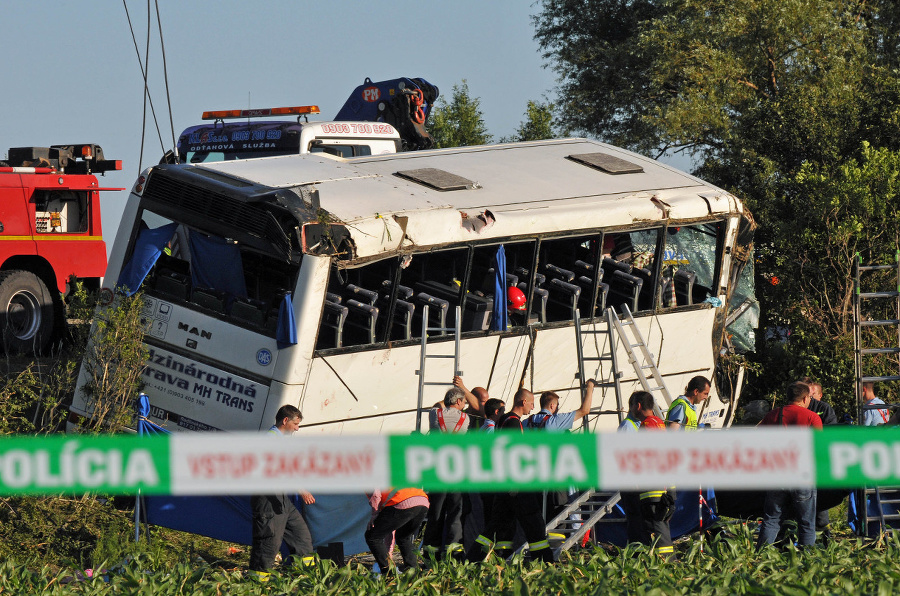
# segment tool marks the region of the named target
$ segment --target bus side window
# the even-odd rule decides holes
[[[701,303],[707,298],[716,294],[717,280],[717,264],[724,236],[724,222],[710,222],[691,226],[671,227],[667,230],[663,255],[663,266],[659,302],[662,307],[684,306]]]
[[[340,269],[333,264],[325,299],[325,309],[319,334],[317,349],[337,348],[378,343],[384,341],[388,335],[387,327],[391,304],[391,293],[397,262],[395,258],[352,269]]]
[[[457,306],[461,305],[462,287],[469,257],[469,248],[431,252],[413,255],[409,265],[401,271],[400,283],[402,287],[413,290],[408,301],[415,306],[412,316],[412,337],[421,337],[423,307],[427,305],[429,309],[429,327],[452,328],[455,324],[455,311]]]
[[[577,310],[582,318],[589,318],[601,314],[605,306],[608,291],[603,281],[604,270],[597,264],[600,235],[592,235],[546,240],[541,242],[538,261],[539,283],[548,292],[546,322],[572,321]],[[592,304],[595,288],[597,288],[597,298]]]
[[[534,297],[531,301],[527,300],[527,293],[530,277],[528,273],[533,266],[535,241],[503,243],[506,266],[504,274],[508,321],[509,328],[526,325],[530,321],[535,323],[544,312],[546,307],[546,293]],[[462,331],[480,331],[489,329],[493,314],[497,277],[494,263],[500,244],[474,247],[470,278],[467,289]],[[517,299],[509,301],[510,293]]]
[[[625,232],[612,232],[604,235],[601,266],[603,270],[604,281],[609,287],[607,306],[613,307],[619,312],[623,312],[623,305],[627,305],[632,312],[652,310],[655,284],[655,278],[658,274],[656,259],[660,236],[660,229]]]

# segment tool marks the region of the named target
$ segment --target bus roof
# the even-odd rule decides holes
[[[317,193],[317,207],[328,213],[327,221],[344,225],[353,244],[352,260],[364,261],[402,251],[486,239],[636,225],[671,220],[688,220],[743,212],[740,201],[725,191],[688,174],[639,154],[587,139],[554,140],[435,150],[346,159],[322,155],[296,155],[194,165],[251,183],[256,187],[298,188]],[[494,218],[491,225],[478,224],[477,217],[488,210]]]

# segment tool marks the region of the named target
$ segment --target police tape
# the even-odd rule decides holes
[[[844,427],[824,430],[765,428],[694,432],[557,434],[541,431],[526,433],[407,435],[295,435],[288,438],[256,433],[191,433],[149,436],[91,436],[7,437],[0,439],[0,495],[105,493],[116,494],[229,495],[291,492],[352,493],[391,486],[416,486],[439,491],[541,490],[571,487],[609,489],[647,489],[665,486],[710,486],[724,490],[819,487],[850,488],[872,485],[900,485],[900,429]]]

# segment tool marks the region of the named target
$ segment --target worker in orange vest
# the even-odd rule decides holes
[[[409,568],[418,569],[418,562],[414,545],[414,540],[428,513],[429,501],[425,492],[417,488],[392,489],[385,491],[376,490],[369,498],[370,504],[377,513],[372,524],[365,533],[365,540],[382,572],[388,569],[390,560],[386,540],[393,532],[404,563]]]

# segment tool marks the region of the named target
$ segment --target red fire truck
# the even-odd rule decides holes
[[[101,188],[94,174],[121,169],[121,161],[105,160],[100,146],[93,144],[11,148],[5,161],[0,161],[0,344],[7,353],[43,352],[63,330],[65,323],[62,296],[72,290],[74,281],[82,281],[89,288],[97,288],[107,266],[106,248],[102,236],[99,191],[124,189],[118,188]]]

